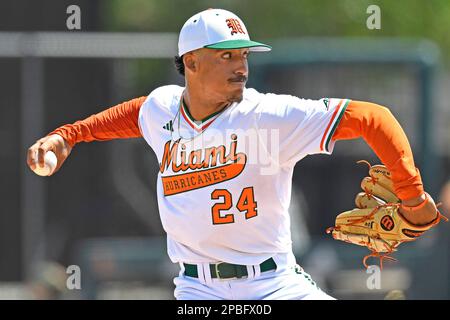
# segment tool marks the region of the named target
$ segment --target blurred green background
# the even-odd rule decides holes
[[[450,37],[448,33],[450,29],[450,2],[445,0],[433,0],[429,1],[415,0],[392,1],[352,0],[322,0],[318,1],[304,0],[280,0],[276,2],[268,0],[254,1],[245,0],[201,1],[186,1],[181,0],[158,1],[134,0],[128,1],[112,0],[107,2],[103,1],[101,8],[102,13],[101,28],[108,31],[159,32],[178,32],[188,16],[210,7],[222,8],[235,12],[239,12],[253,38],[257,39],[270,38],[305,37],[371,37],[426,38],[438,42],[443,54],[443,60],[448,67],[450,61]],[[154,78],[151,72],[161,72],[157,62],[146,62],[139,64],[136,68],[137,75],[135,86],[141,85]],[[368,16],[366,12],[369,5],[378,5],[382,10],[382,23],[381,30],[370,30],[365,27]]]

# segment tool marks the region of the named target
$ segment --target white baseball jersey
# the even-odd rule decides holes
[[[150,94],[139,111],[139,124],[142,135],[157,155],[160,167],[157,183],[159,211],[163,227],[167,233],[168,254],[173,262],[199,263],[224,261],[229,263],[249,265],[258,264],[278,253],[292,252],[289,210],[293,169],[295,164],[307,155],[320,153],[331,154],[333,147],[332,136],[349,102],[345,99],[307,100],[288,95],[262,94],[253,89],[245,89],[242,102],[234,103],[200,123],[195,122],[181,101],[184,87],[171,85],[158,88]]]

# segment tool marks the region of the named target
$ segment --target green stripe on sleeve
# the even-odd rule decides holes
[[[327,139],[326,138],[325,149],[328,153],[329,151],[329,144],[334,133],[345,111],[347,107],[350,102],[350,100],[347,100],[345,104],[339,114],[337,119],[334,124],[332,128],[329,132]]]

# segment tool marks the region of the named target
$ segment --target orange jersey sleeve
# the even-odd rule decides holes
[[[92,115],[84,120],[78,121],[72,124],[67,124],[60,127],[47,135],[57,134],[63,137],[72,147],[77,143],[81,142],[102,141],[125,138],[136,138],[142,136],[139,128],[138,121],[139,111],[147,96],[143,96],[122,103],[105,110],[99,113]]]
[[[346,110],[332,138],[334,140],[341,140],[354,139],[362,137],[372,149],[386,167],[390,170],[396,194],[401,200],[405,200],[420,196],[424,193],[423,185],[419,171],[415,166],[412,151],[408,140],[403,130],[398,122],[388,109],[379,105],[367,102],[355,101],[351,101]]]

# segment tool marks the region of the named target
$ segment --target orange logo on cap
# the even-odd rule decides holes
[[[231,30],[231,35],[237,34],[238,33],[245,34],[244,30],[243,30],[239,20],[231,18],[226,20],[227,24],[227,25]]]

